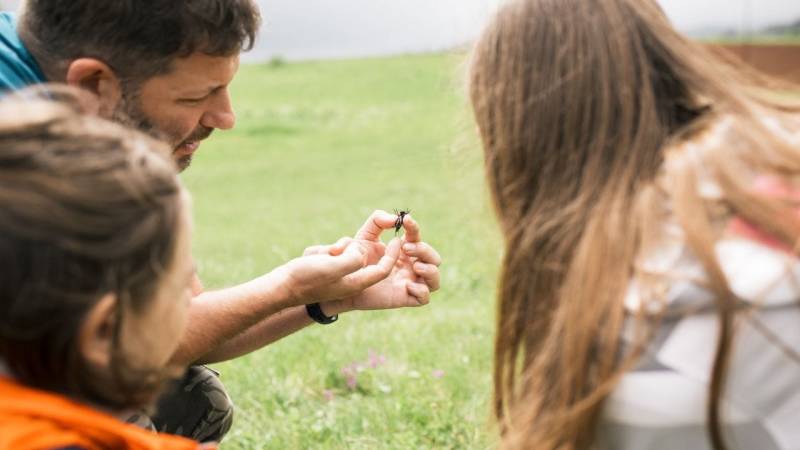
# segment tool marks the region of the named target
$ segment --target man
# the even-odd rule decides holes
[[[216,130],[229,130],[236,124],[228,88],[238,69],[240,52],[251,49],[261,20],[253,0],[29,0],[18,18],[10,14],[0,14],[0,90],[16,89],[36,83],[60,82],[85,89],[97,96],[100,115],[127,121],[162,138],[172,146],[179,168],[186,169],[204,141]],[[214,292],[202,292],[199,286],[190,308],[190,327],[173,359],[176,364],[194,364],[176,388],[161,399],[156,416],[132,415],[129,421],[203,441],[220,441],[232,422],[232,406],[217,376],[199,364],[223,361],[249,353],[315,322],[330,324],[342,313],[353,310],[382,309],[426,305],[431,293],[439,288],[439,254],[419,239],[419,227],[412,217],[405,216],[405,244],[395,241],[387,246],[378,240],[382,231],[394,227],[397,216],[378,211],[372,215],[353,239],[343,239],[333,245],[310,247],[304,255],[246,284]]]

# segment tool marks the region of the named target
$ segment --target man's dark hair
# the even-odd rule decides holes
[[[95,58],[104,62],[124,81],[136,83],[169,71],[174,58],[186,57],[197,51],[212,56],[231,56],[253,48],[260,23],[260,14],[254,0],[28,0],[20,22],[20,33],[26,45],[48,76],[54,73],[63,74],[71,61],[84,57]]]

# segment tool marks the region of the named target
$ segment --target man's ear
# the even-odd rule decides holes
[[[94,367],[109,367],[111,362],[111,356],[114,346],[114,331],[116,324],[117,297],[113,294],[107,294],[89,310],[81,326],[78,336],[78,350],[82,357]]]
[[[96,95],[99,101],[99,114],[103,117],[110,117],[113,113],[122,98],[122,88],[120,80],[115,73],[108,65],[101,61],[93,58],[82,58],[74,60],[70,63],[67,69],[65,81],[68,85],[81,88],[91,92]]]

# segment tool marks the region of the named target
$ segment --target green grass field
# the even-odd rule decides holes
[[[443,254],[442,288],[426,308],[344,314],[335,325],[311,327],[246,357],[217,366],[238,408],[235,423],[223,449],[468,449],[492,447],[489,407],[494,319],[493,294],[501,246],[483,181],[480,152],[463,89],[464,55],[439,55],[333,62],[243,66],[232,90],[239,120],[236,130],[218,134],[204,145],[184,179],[195,199],[195,258],[207,289],[233,285],[266,272],[300,254],[307,245],[332,242],[355,231],[374,209],[410,208],[423,228],[423,238]],[[346,371],[356,373],[357,386],[347,386]]]
[[[800,35],[785,34],[783,35],[763,35],[741,36],[715,36],[705,37],[700,40],[707,42],[718,44],[728,44],[767,45],[795,45],[800,44]]]

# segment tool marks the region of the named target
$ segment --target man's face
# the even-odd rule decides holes
[[[135,94],[125,93],[115,116],[132,121],[134,126],[159,137],[172,146],[173,155],[181,170],[188,167],[202,140],[210,136],[215,129],[228,130],[234,126],[235,119],[228,88],[239,67],[239,55],[228,57],[216,57],[194,52],[190,57],[176,59],[168,73],[155,76],[143,82]]]

